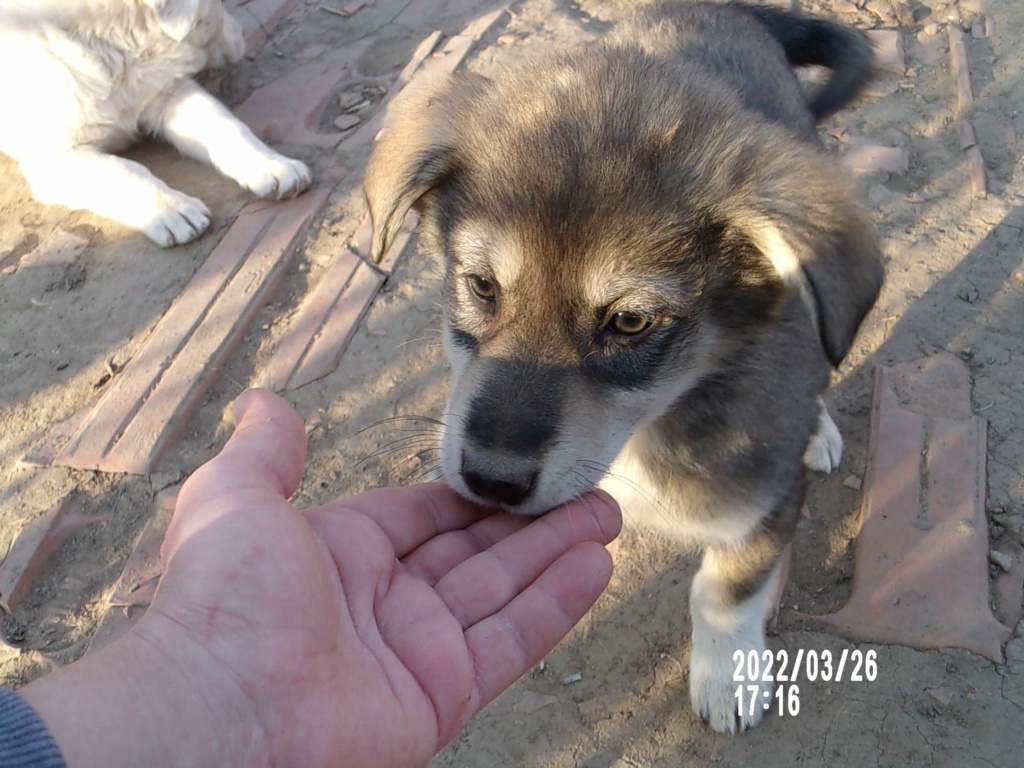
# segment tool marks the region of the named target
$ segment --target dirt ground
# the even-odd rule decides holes
[[[847,444],[840,471],[813,481],[780,614],[768,643],[775,649],[877,650],[879,675],[873,683],[808,683],[801,687],[799,715],[771,716],[757,729],[734,739],[710,733],[692,714],[687,702],[688,587],[696,562],[651,532],[631,528],[619,541],[614,582],[589,616],[540,666],[495,702],[434,761],[434,766],[585,766],[589,768],[762,764],[784,766],[1018,766],[1024,724],[1024,621],[1006,648],[1006,664],[997,664],[960,649],[925,650],[848,641],[829,632],[814,618],[843,607],[849,596],[861,495],[846,479],[864,476],[873,368],[947,350],[967,362],[972,376],[974,411],[987,419],[987,500],[992,546],[1019,555],[1024,517],[1024,369],[1018,357],[1024,332],[1024,175],[1016,136],[1024,136],[1024,5],[1016,0],[868,4],[893,8],[905,43],[908,72],[882,76],[865,99],[822,125],[823,140],[839,156],[848,150],[850,136],[909,151],[907,171],[866,174],[862,183],[888,258],[887,286],[829,395],[830,408]],[[237,394],[255,381],[300,301],[355,230],[363,213],[358,183],[364,156],[351,152],[280,146],[319,173],[339,163],[352,170],[333,195],[278,290],[154,474],[142,477],[19,465],[18,460],[41,436],[98,397],[110,376],[134,354],[248,197],[231,182],[161,146],[145,145],[131,152],[171,184],[208,202],[217,223],[199,242],[167,251],[92,215],[39,205],[10,160],[0,156],[0,470],[0,556],[24,525],[69,493],[97,521],[71,534],[3,630],[6,641],[65,663],[82,653],[158,491],[174,484],[215,452],[228,433],[226,409]],[[440,417],[449,380],[439,341],[439,265],[410,249],[364,319],[335,373],[287,395],[306,420],[310,443],[308,470],[296,501],[305,506],[374,487],[422,481],[436,468],[428,423],[411,420],[396,429],[390,417]],[[416,26],[394,22],[408,0],[378,0],[347,19],[320,11],[316,2],[301,3],[241,65],[206,80],[230,106],[304,61],[357,40],[376,39],[356,65],[361,77],[393,76],[430,29],[453,35],[491,3],[439,1],[437,15]],[[470,55],[469,68],[486,74],[537,51],[590,41],[637,6],[624,0],[522,0],[513,4]],[[956,98],[945,27],[987,18],[990,35],[966,38],[975,102],[972,117],[987,171],[988,197],[973,196],[956,126]],[[835,15],[832,0],[804,0],[794,5],[870,28],[897,28],[869,10]],[[40,656],[27,654],[0,664],[0,683],[21,684],[46,670]],[[26,257],[49,238],[66,238],[76,255],[56,263],[29,264]]]

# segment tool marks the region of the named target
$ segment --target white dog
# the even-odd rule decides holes
[[[138,163],[108,154],[125,149],[141,134],[163,137],[187,156],[209,164],[262,198],[287,198],[301,193],[311,182],[307,167],[268,148],[242,123],[191,78],[203,69],[238,61],[245,50],[241,27],[225,10],[220,0],[0,0],[0,150],[17,160],[36,197],[43,202],[87,210],[140,230],[163,247],[190,242],[209,227],[210,214],[203,202],[170,187]]]

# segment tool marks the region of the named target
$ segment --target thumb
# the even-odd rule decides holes
[[[302,421],[296,411],[282,398],[266,390],[249,390],[241,395],[232,406],[232,414],[236,425],[233,433],[219,454],[195,471],[183,486],[179,494],[174,515],[163,545],[164,559],[176,549],[178,544],[200,527],[209,523],[212,517],[234,506],[233,501],[255,497],[265,499],[276,497],[283,501],[292,495],[300,482],[306,455],[306,437]]]

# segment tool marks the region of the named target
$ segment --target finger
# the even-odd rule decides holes
[[[599,491],[557,509],[535,520],[527,526],[453,568],[437,582],[435,589],[464,629],[499,611],[530,585],[558,558],[580,543],[593,542],[603,545],[611,542],[621,530],[621,515],[617,505],[608,494]]]
[[[535,519],[499,511],[463,529],[446,532],[426,541],[403,559],[403,563],[410,572],[432,586],[436,584],[453,569],[467,560],[488,550],[498,542],[529,525]]]
[[[593,541],[578,545],[561,556],[528,588],[497,614],[488,617],[468,629],[464,636],[476,671],[476,694],[472,700],[482,708],[540,660],[571,630],[598,598],[610,580],[612,569],[611,555],[601,546]],[[466,718],[470,717],[476,712],[467,712]],[[454,732],[444,736],[450,739]]]
[[[431,483],[398,488],[383,488],[370,491],[320,507],[317,512],[329,514],[347,510],[358,512],[372,519],[392,541],[397,558],[402,558],[425,542],[447,532],[462,529],[492,513],[483,509],[460,496],[444,483]]]
[[[176,542],[202,521],[192,521],[191,517],[214,508],[224,511],[225,507],[277,498],[282,501],[290,497],[300,483],[306,452],[306,437],[301,419],[292,407],[283,399],[266,390],[249,390],[239,397],[231,409],[236,425],[231,436],[219,454],[195,471],[181,489],[176,506],[176,511],[164,543],[165,551],[173,551]]]

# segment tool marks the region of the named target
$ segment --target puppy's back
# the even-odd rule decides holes
[[[650,54],[687,60],[724,80],[743,100],[745,105],[775,122],[782,123],[812,141],[816,141],[815,122],[850,102],[870,78],[872,56],[869,41],[858,31],[828,21],[769,7],[732,3],[724,4],[664,2],[648,7],[617,28],[610,39],[617,45],[638,46]],[[830,80],[808,100],[798,82],[792,66],[821,65],[834,70]]]

